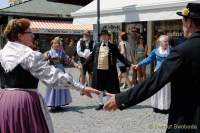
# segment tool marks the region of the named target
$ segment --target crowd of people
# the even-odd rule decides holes
[[[98,104],[96,110],[104,109],[110,111],[114,111],[117,109],[124,109],[139,103],[151,97],[153,111],[157,113],[169,114],[169,119],[167,133],[173,133],[177,132],[184,133],[194,133],[199,132],[199,112],[200,108],[199,101],[200,77],[199,79],[200,65],[199,58],[200,50],[199,42],[200,40],[200,4],[196,3],[189,3],[185,9],[181,12],[176,13],[183,17],[183,33],[187,40],[182,41],[181,45],[171,48],[169,42],[169,37],[164,34],[157,37],[156,46],[148,55],[147,51],[148,48],[144,38],[136,27],[133,27],[130,33],[123,32],[119,33],[119,43],[114,45],[111,41],[111,36],[110,32],[106,30],[102,30],[100,34],[100,42],[93,40],[90,31],[84,31],[83,36],[77,43],[76,52],[80,59],[77,62],[64,51],[62,39],[56,36],[50,43],[51,49],[43,54],[34,50],[34,35],[31,31],[30,26],[30,20],[23,18],[10,20],[7,25],[4,34],[8,41],[0,53],[0,132],[5,133],[25,133],[29,132],[36,133],[54,133],[51,119],[47,109],[47,105],[52,110],[57,110],[71,103],[72,99],[70,89],[74,89],[89,97],[94,93],[98,95]],[[75,81],[71,75],[65,71],[65,65],[75,67],[79,69],[80,75],[79,82]],[[39,79],[47,86],[44,100],[37,90]],[[145,66],[156,61],[154,72],[150,77],[146,77],[146,71]],[[196,129],[181,129],[183,125],[189,126],[196,125]],[[120,92],[120,85],[128,88],[125,92]],[[180,125],[180,128],[173,128],[173,124]],[[108,98],[106,102],[102,98]],[[132,75],[130,77],[130,71],[132,71]]]
[[[71,55],[80,57],[76,63],[73,56],[70,57],[64,50],[63,42],[60,37],[56,37],[50,42],[51,48],[50,50],[44,53],[44,57],[50,64],[64,72],[65,72],[65,66],[69,66],[76,67],[79,71],[80,75],[79,77],[79,81],[81,84],[90,86],[102,92],[99,96],[98,104],[99,103],[95,110],[99,110],[103,109],[104,102],[103,102],[106,96],[105,93],[106,92],[114,94],[120,93],[120,89],[128,89],[132,87],[146,79],[146,71],[145,66],[155,61],[156,59],[157,63],[155,70],[157,70],[168,55],[170,51],[169,41],[169,37],[166,35],[161,35],[156,42],[157,47],[147,56],[147,46],[145,42],[144,38],[136,27],[133,27],[130,33],[120,32],[118,37],[119,43],[117,44],[112,44],[111,39],[111,33],[106,30],[102,30],[100,34],[100,42],[95,42],[92,38],[90,31],[84,31],[82,36],[77,43],[75,50]],[[50,111],[59,111],[63,106],[68,105],[72,102],[72,98],[69,89],[46,87],[46,93],[44,99],[48,107],[50,107]],[[152,97],[152,107],[154,112],[159,113],[167,114],[169,109],[170,101],[170,82],[166,86],[166,87]],[[114,79],[111,81],[108,79]]]

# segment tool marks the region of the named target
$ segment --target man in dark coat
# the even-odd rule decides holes
[[[93,62],[93,72],[92,87],[93,87],[101,91],[107,91],[107,92],[115,94],[120,93],[119,83],[117,70],[116,65],[117,59],[118,59],[122,62],[128,67],[132,66],[131,65],[131,63],[126,59],[125,59],[123,55],[121,55],[116,45],[110,43],[109,40],[109,34],[107,30],[102,30],[101,33],[101,42],[96,44],[94,48],[94,50],[86,62],[86,64]],[[103,104],[102,97],[101,95],[99,98],[99,106],[95,109],[98,110],[99,110],[103,108]]]
[[[188,39],[183,43],[175,47],[171,53],[161,66],[161,68],[157,71],[149,78],[142,83],[136,86],[125,92],[114,95],[106,102],[104,108],[109,111],[113,111],[119,108],[121,110],[137,104],[145,100],[160,90],[166,83],[171,82],[171,104],[169,114],[168,122],[167,133],[200,133],[200,3],[189,3],[185,9],[181,12],[176,13],[184,18],[182,20],[183,26],[184,35]]]

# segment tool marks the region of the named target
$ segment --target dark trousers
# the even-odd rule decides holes
[[[112,76],[109,72],[109,70],[97,70],[97,79],[96,83],[97,81],[97,86],[96,88],[101,91],[106,91],[110,93],[115,94],[120,93],[119,84],[119,82],[114,79],[113,74]],[[118,78],[117,79],[118,81]]]

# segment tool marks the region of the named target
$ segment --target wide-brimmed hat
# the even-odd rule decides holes
[[[197,19],[200,19],[200,3],[188,3],[187,5],[181,12],[177,12],[177,15],[181,16],[186,17]]]
[[[109,30],[102,30],[100,34],[101,35],[108,35],[109,36],[110,35],[108,31]]]

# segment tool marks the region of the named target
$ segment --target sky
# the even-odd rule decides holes
[[[3,8],[10,6],[9,5],[8,1],[10,0],[0,0],[0,9]]]

